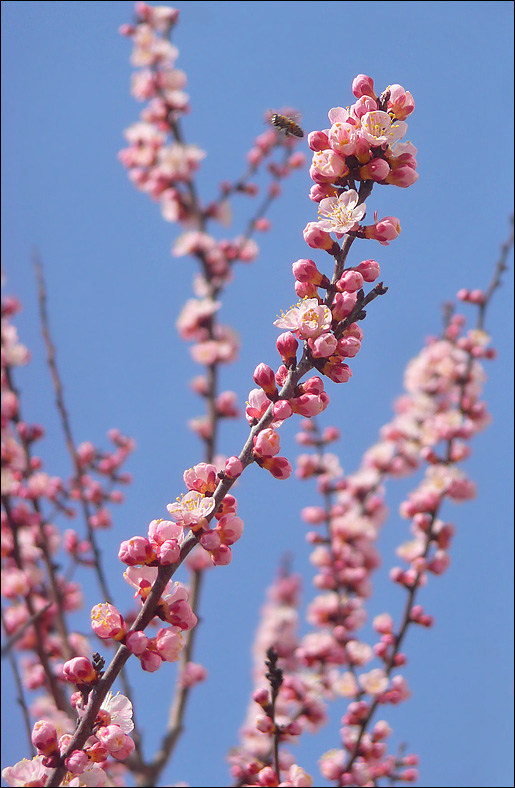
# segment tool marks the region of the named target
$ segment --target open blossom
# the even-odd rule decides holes
[[[207,498],[201,493],[195,491],[191,491],[175,502],[167,505],[167,508],[172,518],[184,526],[188,526],[192,528],[198,527],[204,525],[205,518],[210,514],[216,504],[212,498]]]
[[[389,114],[381,111],[372,111],[365,114],[361,119],[361,133],[368,143],[374,146],[388,145],[390,146],[396,141],[404,136],[407,130],[407,124],[403,121],[399,121],[393,122]]]
[[[44,785],[50,773],[48,769],[44,767],[42,761],[44,756],[39,755],[31,760],[24,759],[11,767],[7,767],[2,770],[2,778],[11,786]]]
[[[117,609],[112,605],[108,603],[102,603],[94,606],[91,612],[91,626],[93,630],[98,637],[107,639],[112,637],[116,640],[121,640],[125,635],[127,628],[123,618]]]
[[[330,330],[332,318],[331,310],[326,306],[319,304],[318,299],[314,298],[307,298],[300,302],[289,310],[280,318],[273,322],[275,326],[295,332],[303,339],[316,338],[321,334]]]
[[[378,668],[372,670],[368,673],[359,675],[358,680],[364,691],[373,695],[380,695],[388,688],[389,680],[384,670]]]
[[[323,231],[328,233],[334,232],[343,234],[356,229],[366,213],[366,203],[358,204],[358,195],[355,190],[351,189],[336,197],[327,197],[320,201],[318,213],[321,218],[317,225]]]

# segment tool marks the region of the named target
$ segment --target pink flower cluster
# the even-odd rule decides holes
[[[132,720],[132,704],[125,696],[118,694],[114,696],[110,692],[106,697],[97,716],[94,734],[89,737],[87,744],[84,748],[75,750],[65,758],[66,774],[66,785],[105,785],[107,777],[105,770],[109,756],[119,761],[124,760],[133,752],[135,746],[130,734],[134,727]],[[72,737],[68,732],[60,736],[55,727],[50,721],[40,720],[34,725],[32,733],[32,742],[37,751],[37,756],[30,761],[25,759],[14,766],[3,769],[2,776],[11,785],[24,785],[45,786],[52,770],[58,764],[68,748]],[[97,673],[89,661],[76,659],[66,664],[68,680],[83,685],[87,673],[92,681],[97,681]],[[79,715],[83,714],[81,693],[77,691],[71,699]]]
[[[329,111],[330,128],[309,133],[308,143],[313,152],[310,176],[315,183],[310,192],[311,199],[319,204],[319,221],[309,223],[304,230],[304,237],[310,247],[330,250],[334,247],[329,233],[335,233],[338,238],[347,233],[353,233],[358,237],[375,239],[385,246],[399,235],[400,225],[397,217],[386,217],[378,221],[376,214],[373,225],[360,226],[367,210],[362,196],[371,184],[376,183],[408,187],[417,180],[416,165],[416,149],[410,142],[400,142],[408,130],[405,120],[415,108],[411,94],[399,85],[391,85],[377,98],[372,79],[364,75],[358,75],[353,82],[352,89],[357,101],[348,108],[336,107]],[[359,194],[356,190],[357,184],[361,184]]]
[[[301,578],[282,570],[268,591],[268,599],[261,611],[261,620],[253,647],[253,679],[255,687],[244,724],[240,731],[240,746],[232,749],[228,758],[233,778],[241,785],[284,786],[313,786],[313,780],[295,761],[294,755],[282,746],[279,751],[279,776],[273,766],[273,742],[276,735],[281,743],[293,741],[305,730],[315,731],[326,722],[325,706],[323,698],[323,689],[312,682],[307,674],[302,675],[296,653],[299,642],[298,630],[299,624],[298,608],[300,601]],[[265,670],[267,652],[272,645],[275,649],[286,674],[275,699],[273,711]]]
[[[312,528],[307,541],[314,546],[311,560],[317,571],[313,582],[319,592],[307,609],[306,617],[314,630],[300,639],[298,635],[298,580],[283,574],[269,592],[270,600],[263,610],[255,648],[255,687],[252,700],[262,708],[260,713],[251,705],[241,736],[241,746],[230,754],[231,770],[240,785],[303,785],[311,782],[290,783],[287,771],[296,763],[282,744],[306,730],[313,730],[326,719],[326,702],[343,697],[349,702],[342,720],[342,748],[329,751],[320,758],[321,775],[342,785],[368,785],[382,778],[410,783],[418,778],[418,757],[413,754],[398,756],[389,753],[386,741],[393,731],[385,720],[372,723],[377,708],[404,702],[411,694],[405,677],[399,671],[408,659],[401,647],[410,624],[430,628],[434,620],[414,598],[431,576],[438,576],[449,568],[454,525],[441,519],[441,509],[447,499],[457,503],[475,497],[475,486],[457,465],[470,455],[468,441],[488,424],[490,418],[480,397],[485,377],[481,362],[496,357],[483,328],[465,330],[465,317],[452,313],[441,338],[430,338],[424,350],[407,365],[404,382],[406,392],[396,403],[397,416],[381,430],[381,441],[366,452],[359,471],[344,477],[336,455],[327,452],[327,446],[339,438],[339,430],[328,426],[320,435],[315,419],[305,420],[297,441],[317,451],[299,456],[297,475],[304,479],[316,477],[323,504],[305,507],[301,516]],[[408,568],[396,567],[389,572],[392,580],[405,588],[408,598],[404,615],[397,626],[388,612],[376,616],[372,625],[379,638],[372,646],[360,640],[358,633],[367,619],[365,605],[372,592],[371,574],[381,563],[375,543],[387,516],[384,482],[413,473],[424,463],[426,467],[422,481],[400,506],[400,514],[411,521],[412,540],[400,546],[397,552]],[[282,678],[275,702],[264,682],[265,655],[271,646],[277,651]],[[488,300],[488,293],[462,290],[457,297],[482,309]],[[274,398],[271,375],[262,382],[264,392]],[[325,319],[321,310],[311,320],[316,332]],[[281,745],[276,761],[274,741]]]
[[[351,701],[342,720],[342,749],[328,752],[320,759],[321,774],[341,785],[362,785],[383,777],[408,781],[417,780],[417,756],[411,755],[398,759],[388,754],[385,740],[392,732],[383,720],[367,732],[377,705],[398,704],[411,696],[404,676],[391,673],[408,661],[401,647],[406,630],[411,623],[430,628],[434,620],[415,599],[416,590],[427,583],[428,578],[447,571],[454,526],[440,518],[440,509],[447,498],[457,503],[474,497],[475,487],[456,465],[470,454],[467,442],[490,421],[480,395],[485,376],[479,360],[496,357],[483,330],[473,329],[463,334],[464,317],[453,314],[441,339],[430,339],[425,349],[408,365],[405,375],[406,394],[397,401],[397,417],[381,431],[382,441],[366,452],[359,472],[339,478],[334,462],[328,465],[325,447],[337,434],[329,429],[320,437],[308,421],[299,442],[317,447],[318,453],[310,464],[303,458],[299,475],[303,478],[317,474],[319,491],[324,496],[325,505],[304,508],[303,519],[317,529],[307,535],[314,548],[312,560],[318,571],[313,583],[323,592],[309,605],[307,618],[319,631],[304,638],[295,654],[326,676],[338,664],[346,665],[346,671],[334,679],[333,691]],[[400,506],[401,515],[410,520],[413,539],[399,547],[398,553],[409,568],[394,567],[389,574],[393,581],[405,587],[409,596],[407,615],[397,628],[388,612],[375,617],[373,625],[380,639],[371,647],[357,638],[355,632],[366,620],[364,604],[371,591],[370,573],[380,564],[374,543],[386,515],[383,480],[413,473],[424,461],[427,465],[423,480]],[[375,657],[381,666],[359,671]],[[484,304],[484,294],[473,303]],[[319,529],[326,525],[326,537]],[[306,640],[313,646],[306,652]]]
[[[228,225],[231,217],[229,199],[234,193],[256,195],[259,187],[249,179],[277,148],[285,152],[282,162],[269,161],[268,169],[273,181],[268,199],[274,199],[280,192],[279,181],[304,164],[304,156],[291,150],[298,140],[279,134],[272,128],[259,135],[248,155],[249,173],[234,183],[222,182],[218,199],[202,207],[193,184],[194,175],[206,154],[196,146],[184,143],[179,126],[180,119],[190,111],[189,97],[184,91],[187,80],[186,74],[175,66],[179,51],[168,39],[178,19],[179,11],[169,8],[162,14],[140,1],[136,6],[137,23],[123,26],[119,32],[133,40],[132,64],[139,69],[133,76],[132,91],[137,100],[150,102],[138,121],[124,132],[130,146],[120,152],[119,156],[135,186],[159,202],[164,220],[182,223],[186,231],[173,246],[173,256],[194,255],[201,261],[205,278],[219,286],[230,278],[230,270],[235,261],[250,262],[257,256],[257,246],[247,234],[231,240],[217,240],[205,231],[207,221],[213,219]],[[251,231],[268,229],[269,223],[260,215],[254,219]]]
[[[70,452],[76,473],[67,481],[45,472],[42,458],[34,454],[34,448],[45,432],[43,426],[23,421],[21,400],[14,381],[15,369],[30,360],[30,354],[19,341],[11,318],[22,308],[17,299],[7,295],[2,301],[2,363],[1,376],[2,398],[1,424],[2,434],[2,596],[7,603],[3,613],[4,628],[13,649],[24,652],[22,678],[26,689],[44,691],[30,706],[30,714],[38,720],[34,726],[32,740],[38,754],[32,761],[23,761],[3,771],[4,777],[10,784],[45,785],[52,769],[60,763],[62,755],[68,746],[74,726],[72,709],[63,692],[63,686],[68,680],[82,685],[82,678],[97,683],[97,674],[88,658],[90,647],[85,636],[70,630],[66,620],[67,615],[83,606],[81,587],[60,570],[59,552],[62,547],[73,563],[97,568],[94,550],[95,529],[112,525],[107,504],[123,502],[123,494],[115,486],[131,482],[130,475],[122,471],[122,466],[133,449],[134,442],[115,429],[108,432],[115,449],[107,452],[98,449],[90,442],[84,442]],[[108,738],[108,746],[103,746],[103,756],[92,760],[86,751],[76,751],[66,761],[70,785],[76,784],[74,775],[85,774],[95,784],[103,784],[113,761],[107,759],[127,757],[134,745],[125,740],[125,732],[116,746]],[[84,514],[88,537],[81,537],[76,530],[65,530],[62,538],[55,522],[59,514],[69,518],[77,516],[77,508]],[[117,725],[112,725],[110,733],[116,733]]]

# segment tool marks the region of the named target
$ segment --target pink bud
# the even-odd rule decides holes
[[[161,628],[158,632],[155,639],[155,645],[159,655],[164,661],[173,662],[178,660],[184,644],[182,635],[179,629],[174,626],[169,628]]]
[[[253,378],[257,385],[261,387],[269,397],[275,397],[277,394],[277,388],[275,382],[275,378],[274,371],[267,365],[260,362],[254,371]]]
[[[388,245],[390,241],[398,237],[401,231],[400,222],[396,217],[389,216],[384,218],[374,224],[375,225],[365,226],[365,237],[377,240],[383,245]]]
[[[140,657],[147,648],[149,641],[148,637],[141,631],[132,631],[127,634],[125,644],[132,654]]]
[[[309,222],[303,230],[303,237],[309,247],[317,249],[317,248],[329,250],[338,245],[333,241],[329,233],[322,231],[315,222]]]
[[[363,287],[364,279],[361,273],[356,270],[350,269],[345,271],[336,283],[336,286],[339,291],[354,292],[358,291]]]
[[[312,298],[318,296],[318,290],[316,285],[309,283],[296,280],[294,284],[294,288],[296,293],[301,299],[306,298]]]
[[[280,450],[280,438],[278,433],[272,428],[267,428],[254,437],[254,453],[261,457],[274,457]]]
[[[139,657],[141,666],[144,671],[149,672],[154,672],[158,670],[161,666],[163,661],[159,655],[153,651],[146,649]]]
[[[160,564],[164,566],[176,563],[180,558],[180,546],[177,540],[173,539],[174,540],[167,540],[157,547],[157,557]]]
[[[357,296],[355,292],[351,293],[347,292],[341,293],[342,292],[337,292],[334,297],[333,303],[331,309],[334,320],[341,321],[351,314],[356,304]]]
[[[356,268],[363,277],[364,281],[369,282],[373,282],[379,277],[380,273],[380,268],[379,263],[372,259],[361,262]]]
[[[284,332],[278,336],[276,343],[277,349],[285,364],[292,365],[296,362],[296,354],[299,342],[291,332]]]
[[[67,682],[78,684],[89,684],[96,683],[97,679],[97,675],[95,670],[89,659],[85,657],[76,657],[64,663],[63,668],[63,676]]]
[[[38,751],[39,754],[46,755],[50,755],[58,750],[57,736],[57,732],[54,726],[49,722],[45,720],[40,720],[34,724],[32,735],[32,742]]]
[[[315,131],[309,133],[307,138],[308,144],[311,150],[315,151],[319,151],[324,150],[330,148],[330,145],[328,137],[326,133],[322,131]]]
[[[232,560],[232,552],[230,547],[226,545],[222,544],[218,549],[211,552],[210,554],[213,565],[218,566],[228,565]]]
[[[403,188],[407,188],[417,181],[419,176],[415,169],[407,165],[393,168],[384,181],[385,184],[397,186]]]
[[[374,83],[371,77],[363,74],[359,74],[354,78],[352,85],[352,91],[354,96],[359,99],[363,96],[368,96],[376,100],[377,97],[374,91]]]
[[[288,418],[294,413],[290,404],[287,400],[279,400],[274,403],[272,410],[274,418],[274,420],[278,420],[283,421]]]
[[[148,539],[140,536],[135,536],[128,540],[124,540],[120,546],[118,556],[122,562],[130,566],[134,566],[140,564],[146,564],[155,560],[156,556],[153,548]]]
[[[256,718],[255,725],[256,729],[263,733],[270,733],[273,729],[273,722],[271,718],[267,715],[260,714]]]
[[[291,265],[294,277],[300,282],[310,283],[319,287],[326,277],[319,271],[314,261],[309,259],[300,259]]]
[[[385,181],[391,172],[389,164],[383,158],[374,158],[360,168],[359,173],[361,180],[371,180],[377,182]]]
[[[216,550],[220,547],[221,542],[220,533],[216,530],[211,530],[213,531],[208,531],[202,534],[200,538],[200,543],[204,549],[209,551]]]
[[[265,458],[262,463],[262,467],[266,468],[276,478],[282,480],[286,479],[291,475],[292,471],[291,465],[287,459],[283,457]]]
[[[270,698],[268,690],[264,688],[260,688],[254,691],[252,696],[254,700],[258,704],[263,707],[270,703]]]
[[[89,762],[88,754],[82,750],[74,750],[69,757],[65,759],[65,763],[67,770],[73,774],[82,774],[85,770],[86,767]]]
[[[234,479],[241,475],[242,471],[243,473],[244,466],[237,456],[232,456],[226,460],[225,467],[225,475],[230,479]]]

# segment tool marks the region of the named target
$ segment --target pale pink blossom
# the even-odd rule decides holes
[[[329,197],[324,199],[320,202],[318,211],[320,219],[317,226],[324,232],[328,233],[333,232],[340,234],[344,234],[352,230],[357,230],[359,223],[364,217],[366,212],[366,203],[358,204],[359,196],[355,190],[351,189],[336,197]]]
[[[376,111],[367,112],[361,119],[361,134],[367,142],[374,147],[379,146],[390,146],[405,135],[407,130],[407,124],[403,121],[397,121],[393,122],[389,114],[385,112],[376,110]]]
[[[135,745],[131,737],[124,733],[118,725],[112,724],[99,728],[96,732],[96,736],[107,749],[110,755],[120,760],[126,759],[134,749]]]
[[[192,528],[203,527],[206,523],[206,519],[212,511],[215,505],[214,500],[196,491],[191,491],[175,502],[167,505],[167,509],[174,520],[184,526],[188,526]]]
[[[181,631],[178,627],[171,627],[169,628],[161,628],[156,635],[155,642],[156,648],[158,653],[164,661],[170,662],[174,662],[178,660],[182,649],[184,645],[183,638]]]
[[[24,759],[11,767],[7,767],[2,770],[2,778],[11,786],[18,786],[20,787],[29,785],[38,786],[44,786],[51,771],[42,765],[43,756],[39,755],[30,760]]]
[[[389,682],[387,675],[383,669],[377,668],[367,673],[358,675],[358,679],[359,683],[364,691],[372,695],[381,695],[387,689]]]
[[[313,298],[308,298],[300,302],[282,315],[282,317],[274,321],[274,325],[280,328],[288,329],[304,339],[314,338],[325,332],[330,330],[332,318],[330,309],[324,305],[320,305],[317,299]]]

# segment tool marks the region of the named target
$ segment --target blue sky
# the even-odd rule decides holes
[[[130,97],[130,45],[116,30],[133,16],[131,2],[3,2],[3,218],[2,256],[7,288],[25,303],[18,322],[20,336],[33,352],[34,362],[17,376],[26,418],[47,425],[49,436],[39,446],[50,473],[66,475],[68,466],[55,412],[38,324],[31,250],[37,246],[45,266],[52,328],[76,440],[105,444],[105,432],[114,425],[135,438],[138,449],[128,465],[135,477],[124,506],[115,510],[115,531],[102,535],[113,589],[122,609],[130,599],[115,552],[120,541],[145,529],[183,489],[182,471],[202,459],[203,449],[187,427],[188,419],[202,412],[202,403],[191,396],[187,382],[198,371],[175,331],[176,314],[192,292],[193,261],[169,256],[178,228],[162,221],[158,207],[133,188],[117,159],[125,128],[137,119],[141,107]],[[305,130],[325,128],[330,107],[351,103],[350,82],[357,73],[371,74],[378,88],[397,82],[409,89],[417,102],[407,136],[418,147],[419,181],[411,188],[374,190],[371,208],[400,217],[403,233],[390,247],[366,247],[364,254],[378,259],[389,293],[371,306],[364,328],[365,340],[349,385],[331,388],[332,406],[321,422],[346,425],[339,449],[343,468],[351,472],[390,415],[406,363],[441,325],[441,305],[463,287],[487,286],[512,213],[513,159],[512,3],[506,2],[315,2],[184,2],[174,40],[181,51],[177,65],[187,72],[193,113],[184,122],[185,137],[208,152],[197,182],[205,202],[216,195],[219,180],[236,178],[245,168],[245,153],[263,128],[263,112],[284,105],[298,106]],[[486,319],[500,358],[489,366],[485,394],[494,423],[475,439],[467,470],[479,487],[477,501],[448,509],[446,516],[458,526],[450,571],[423,591],[420,602],[436,617],[436,628],[409,635],[407,676],[414,697],[387,716],[395,731],[393,741],[421,755],[421,786],[512,785],[512,535],[513,261]],[[285,550],[294,555],[294,569],[305,575],[304,601],[311,599],[309,552],[299,514],[301,507],[318,501],[313,485],[296,481],[276,482],[253,466],[236,489],[246,533],[235,549],[233,563],[208,574],[196,659],[207,667],[211,680],[195,690],[186,720],[186,732],[161,784],[230,785],[225,758],[244,716],[250,687],[250,647],[264,593]],[[240,267],[226,294],[221,319],[240,331],[243,347],[239,361],[222,372],[222,387],[234,389],[243,405],[258,361],[275,364],[276,315],[295,301],[290,262],[309,254],[301,236],[306,222],[316,219],[306,171],[286,181],[283,197],[271,210],[272,232],[260,237],[261,256],[253,266]],[[387,609],[398,615],[404,600],[387,578],[397,544],[406,538],[405,523],[397,515],[398,504],[411,485],[404,482],[391,489],[391,517],[380,540],[385,565],[377,572],[371,614]],[[338,743],[340,708],[334,708],[332,724],[316,738],[303,737],[297,760],[319,780],[316,757]],[[173,685],[173,666],[149,676],[135,669],[136,697],[167,698]],[[2,767],[26,755],[22,726],[15,711],[2,737]],[[166,702],[138,710],[150,752],[167,716]],[[220,451],[237,455],[248,433],[241,421],[222,426]],[[234,205],[235,235],[255,207],[243,200]],[[294,423],[281,436],[286,455],[295,457]],[[93,587],[85,606],[101,601]],[[3,685],[7,705],[13,703],[10,686]]]

